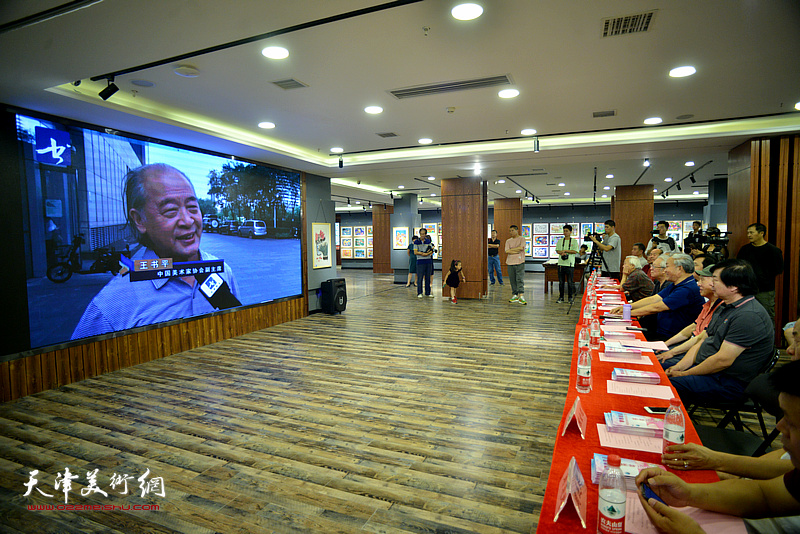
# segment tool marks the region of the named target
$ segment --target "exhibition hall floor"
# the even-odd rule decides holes
[[[320,314],[33,395],[0,406],[0,529],[4,532],[510,532],[529,533],[536,529],[557,427],[562,415],[578,306],[556,305],[557,292],[543,293],[543,274],[526,274],[528,306],[509,303],[510,286],[490,286],[489,298],[451,303],[441,297],[441,277],[435,276],[434,298],[417,299],[415,289],[393,284],[391,275],[374,275],[370,271],[343,270],[349,301],[342,315]]]

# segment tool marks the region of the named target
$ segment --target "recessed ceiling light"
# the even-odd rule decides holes
[[[560,187],[564,187],[565,185],[565,183],[563,182],[561,182],[557,184]]]
[[[608,196],[607,194],[603,194],[602,196],[601,194],[601,198],[607,198]]]
[[[399,184],[398,189],[404,189],[405,186],[404,185],[400,185]]]
[[[151,81],[147,80],[139,79],[134,79],[136,80],[131,80],[131,84],[134,85],[141,87],[154,87],[155,83]]]
[[[258,127],[264,129],[270,129],[275,128],[276,125],[272,122],[267,121],[258,123]]]
[[[654,188],[653,192],[656,193],[658,193],[658,189],[656,188]]]
[[[800,102],[797,102],[794,107],[795,107],[796,110],[800,110]]]
[[[428,180],[431,181],[435,180],[435,177],[434,176],[430,176],[429,175]]]
[[[521,135],[529,136],[530,135],[534,135],[538,132],[537,131],[536,129],[527,128],[522,130],[521,131]]]
[[[435,197],[436,195],[436,193],[431,193],[430,195],[431,197]]]
[[[610,190],[610,186],[604,186],[604,188],[602,189],[606,190]]]
[[[608,179],[613,179],[614,177],[614,175],[612,174],[607,174],[605,177]]]
[[[502,179],[501,179],[497,180],[498,185],[499,184],[503,184],[506,183],[506,180]]]
[[[356,201],[355,203],[358,205],[362,204],[361,203],[361,201]]]
[[[473,20],[481,16],[483,9],[481,6],[475,3],[463,3],[465,4],[460,4],[452,8],[451,14],[455,19],[464,21]]]
[[[564,196],[570,196],[570,192],[566,192],[565,191]]]
[[[518,194],[521,194],[523,191],[518,189],[517,191],[516,189],[516,193]]]
[[[196,67],[189,65],[180,65],[174,68],[174,73],[180,76],[190,78],[194,78],[199,76],[199,71]]]
[[[692,194],[694,195],[698,195],[700,194],[699,191],[694,190]]]
[[[516,97],[519,95],[519,91],[516,89],[504,89],[498,92],[498,96],[501,98],[507,99]]]
[[[683,66],[681,67],[673,68],[669,73],[669,77],[685,77],[690,76],[696,73],[696,69],[692,66]]]
[[[262,55],[270,59],[274,59],[278,60],[287,58],[289,56],[289,52],[286,48],[275,46],[270,46],[262,49]]]
[[[695,165],[695,162],[693,161],[686,161],[684,165],[688,167],[691,167]]]
[[[666,182],[672,182],[672,178],[670,177],[668,177],[663,180]]]
[[[419,144],[430,144],[432,143],[432,139],[428,138],[420,138],[418,141]]]
[[[341,147],[332,147],[330,150],[331,153],[341,153],[345,150]]]
[[[644,120],[644,124],[650,125],[654,125],[662,123],[662,119],[659,117],[651,117]]]
[[[364,107],[364,111],[369,114],[379,114],[383,112],[383,108],[379,106],[369,106],[365,108]]]

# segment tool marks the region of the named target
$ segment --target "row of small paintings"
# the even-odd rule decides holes
[[[355,247],[358,248],[373,247],[373,237],[371,236],[369,237],[342,237],[340,247],[343,248],[351,248]]]
[[[349,248],[341,248],[341,257],[349,259],[373,259],[373,248],[357,248],[353,249]]]
[[[340,227],[340,235],[342,238],[347,237],[364,237],[373,235],[373,226],[358,226],[354,227]]]

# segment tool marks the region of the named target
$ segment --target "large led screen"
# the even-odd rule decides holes
[[[26,269],[31,348],[36,348],[298,295],[302,293],[302,267],[300,239],[301,209],[301,182],[300,173],[134,138],[110,131],[17,115],[17,133],[21,158]]]

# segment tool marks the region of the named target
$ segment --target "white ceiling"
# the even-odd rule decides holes
[[[143,135],[336,178],[333,194],[390,203],[388,190],[416,189],[429,200],[441,179],[473,175],[476,163],[489,184],[490,198],[518,195],[514,183],[496,184],[507,174],[544,202],[591,202],[596,167],[598,200],[618,185],[652,183],[661,192],[666,176],[678,180],[692,172],[683,163],[695,160],[697,185],[704,197],[708,180],[727,175],[727,151],[760,132],[800,131],[800,114],[793,109],[800,100],[800,3],[795,0],[612,0],[601,2],[550,0],[479,0],[485,11],[479,19],[462,23],[449,15],[453,0],[427,0],[286,33],[273,38],[115,77],[120,91],[104,103],[96,94],[107,83],[89,78],[384,3],[364,0],[192,0],[127,1],[103,0],[80,10],[0,34],[0,102]],[[499,99],[495,87],[398,100],[389,89],[507,74],[521,93],[516,99]],[[603,19],[656,10],[648,32],[602,38]],[[67,2],[6,0],[0,6],[0,25]],[[268,44],[288,48],[288,60],[268,60],[259,53]],[[698,68],[694,77],[669,78],[669,69],[688,64]],[[522,128],[538,129],[542,151],[534,154],[532,141],[520,135]],[[285,91],[270,82],[290,77],[309,86]],[[197,78],[178,77],[172,70],[181,63],[198,68]],[[688,179],[681,192],[671,189],[669,199],[694,198]],[[329,149],[336,145],[345,148],[343,169]],[[661,126],[643,126],[643,120],[656,115],[665,119]],[[368,116],[363,110],[366,105],[382,105],[384,113]],[[434,139],[428,151],[417,149],[421,136]],[[593,118],[592,112],[616,110],[615,117]],[[272,120],[278,127],[262,131],[256,124]],[[133,80],[153,81],[153,88],[134,85]],[[646,156],[653,164],[642,177]],[[381,132],[395,132],[398,137],[380,138]]]

